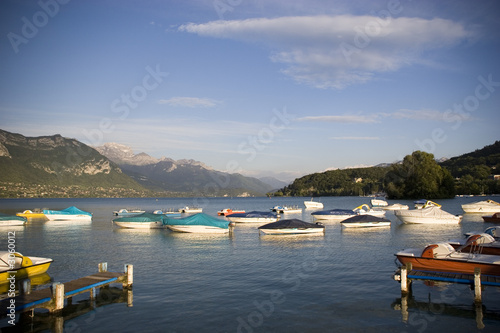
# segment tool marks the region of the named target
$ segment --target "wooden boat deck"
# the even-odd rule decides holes
[[[91,297],[95,297],[95,288],[103,287],[112,283],[121,283],[130,286],[132,281],[128,281],[128,276],[127,272],[123,273],[110,272],[104,271],[64,283],[64,299],[72,297],[85,292],[91,292]],[[18,313],[37,308],[45,308],[51,311],[61,310],[57,308],[54,292],[55,286],[52,287],[33,291],[28,294],[19,295],[13,298],[15,302],[15,312]],[[12,298],[8,298],[0,301],[0,317],[3,317],[7,315],[9,310],[8,307],[11,303]]]

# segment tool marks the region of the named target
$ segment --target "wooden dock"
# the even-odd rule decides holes
[[[476,268],[474,274],[460,273],[413,270],[411,264],[406,265],[408,266],[403,266],[395,272],[394,277],[395,280],[400,281],[401,285],[401,292],[403,296],[409,293],[411,289],[411,280],[439,281],[450,283],[468,284],[474,286],[475,298],[475,303],[481,303],[481,298],[482,286],[493,286],[500,287],[500,276],[482,275],[479,268]]]
[[[0,317],[5,317],[12,313],[17,314],[39,308],[47,309],[52,313],[62,311],[65,305],[65,300],[68,299],[68,303],[71,303],[72,297],[82,293],[89,292],[91,299],[95,298],[98,289],[114,283],[121,283],[124,289],[133,287],[133,265],[126,265],[125,273],[107,272],[107,263],[100,263],[98,273],[64,283],[57,282],[52,284],[52,287],[33,291],[27,294],[23,294],[0,301]],[[12,308],[11,304],[15,304],[15,308]]]

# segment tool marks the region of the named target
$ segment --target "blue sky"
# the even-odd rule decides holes
[[[298,1],[230,0],[186,1],[99,1],[61,0],[19,1],[5,0],[0,2],[0,128],[28,136],[60,134],[96,146],[110,141],[128,145],[137,153],[145,152],[152,156],[199,160],[218,170],[259,177],[272,176],[285,180],[326,169],[373,165],[400,160],[417,149],[435,154],[436,158],[457,156],[493,143],[499,139],[500,71],[500,4],[496,1],[346,1],[302,0]]]

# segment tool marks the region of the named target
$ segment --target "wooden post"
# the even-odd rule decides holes
[[[97,294],[96,289],[95,287],[94,287],[90,289],[90,300],[93,301],[95,300]]]
[[[128,265],[125,266],[125,271],[127,274],[127,278],[126,282],[123,283],[123,287],[126,288],[131,288],[133,284],[133,265],[128,264]]]
[[[54,301],[55,306],[54,307],[53,311],[59,311],[63,309],[64,307],[64,284],[57,282],[52,285],[52,298]]]
[[[100,263],[98,264],[99,272],[107,272],[107,262],[102,262],[104,263]]]
[[[407,272],[407,268],[406,266],[402,266],[401,269],[401,291],[402,295],[406,295],[408,293],[408,289]]]
[[[474,284],[475,298],[475,302],[477,303],[481,303],[482,299],[481,294],[481,273],[480,268],[475,267],[477,268],[474,269]]]

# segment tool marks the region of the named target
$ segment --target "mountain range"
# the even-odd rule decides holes
[[[224,173],[213,169],[201,162],[193,160],[175,160],[164,157],[157,159],[144,153],[134,154],[131,148],[117,143],[110,143],[97,147],[91,147],[75,139],[65,138],[60,135],[29,137],[0,130],[0,195],[4,197],[65,196],[168,196],[260,196],[287,184],[274,180],[273,186],[258,179],[237,174]]]
[[[145,187],[156,191],[167,190],[177,192],[187,192],[193,195],[200,194],[207,196],[231,196],[262,195],[279,187],[282,182],[275,187],[256,178],[244,176],[240,174],[231,174],[215,170],[201,162],[190,159],[175,160],[165,157],[157,159],[145,153],[134,154],[130,147],[116,143],[107,143],[95,149],[115,163],[121,168],[123,172]]]

